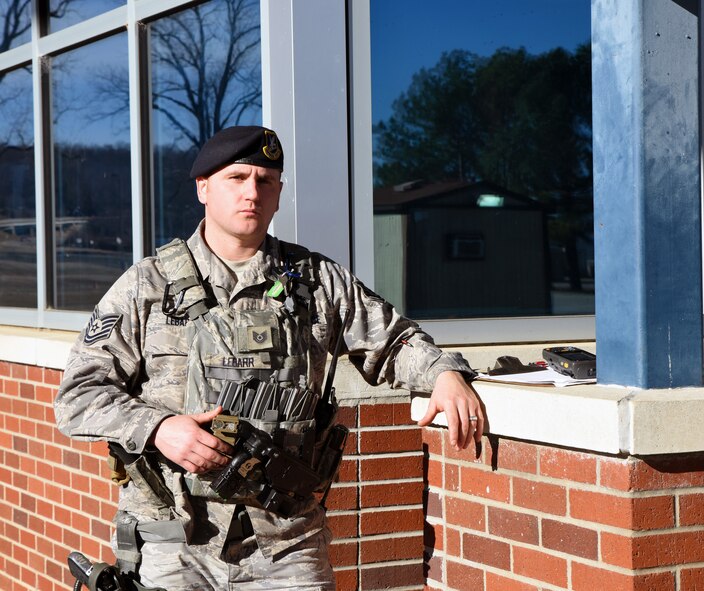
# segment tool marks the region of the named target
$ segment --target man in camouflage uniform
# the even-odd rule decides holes
[[[204,296],[196,299],[204,317],[173,312],[193,303],[189,289],[178,285],[168,268],[180,267],[183,250],[162,252],[160,257],[149,257],[129,269],[102,298],[72,351],[55,405],[58,427],[69,436],[89,440],[103,439],[138,461],[127,460],[130,478],[121,486],[115,551],[124,570],[137,570],[142,584],[172,591],[243,589],[334,589],[333,576],[326,550],[330,537],[324,510],[312,495],[290,516],[279,515],[242,494],[227,501],[207,492],[209,482],[227,465],[236,449],[211,433],[210,424],[222,411],[212,392],[223,389],[222,377],[239,382],[266,374],[284,385],[303,384],[313,392],[321,393],[327,356],[341,335],[343,350],[368,383],[432,393],[427,414],[418,424],[427,425],[439,411],[447,415],[451,443],[459,450],[482,438],[483,418],[478,398],[469,384],[474,374],[461,355],[441,352],[415,323],[399,315],[392,306],[366,288],[344,268],[329,259],[268,235],[267,228],[279,206],[283,153],[275,132],[261,127],[235,127],[221,131],[205,144],[191,168],[199,200],[205,207],[205,219],[187,242]],[[201,320],[210,316],[217,319],[209,325]]]

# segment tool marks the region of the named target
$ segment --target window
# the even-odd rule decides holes
[[[31,70],[28,66],[0,74],[0,196],[0,277],[0,306],[25,308],[37,306],[36,263],[36,221],[35,208],[32,100],[32,83]]]
[[[5,280],[0,287],[0,323],[72,329],[80,328],[101,296],[128,266],[176,236],[189,237],[203,213],[188,173],[194,154],[206,138],[226,125],[262,123],[260,0],[169,1],[103,0],[0,0],[0,103],[0,271]]]
[[[261,81],[259,0],[217,0],[154,22],[150,27],[152,78],[155,241],[157,247],[177,236],[189,236],[202,216],[202,207],[196,199],[192,183],[185,183],[198,148],[215,132],[232,125],[261,123]]]
[[[90,310],[115,280],[132,264],[132,251],[129,116],[121,101],[127,95],[127,36],[124,32],[56,56],[51,60],[52,90],[54,218],[53,244],[55,277],[53,308],[69,310]]]
[[[415,319],[426,320],[564,316],[594,314],[593,217],[591,143],[590,1],[446,0],[430,5],[419,0],[370,0],[373,150],[373,201],[375,244],[375,288]]]
[[[126,0],[49,0],[50,10],[50,32],[58,31],[83,21],[110,10],[126,4]]]

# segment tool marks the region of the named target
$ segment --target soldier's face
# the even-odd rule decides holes
[[[205,205],[206,228],[219,233],[222,237],[229,236],[258,245],[263,240],[272,219],[279,206],[279,199],[282,186],[280,171],[246,164],[234,163],[214,173],[207,178],[201,177],[196,180],[199,201]]]

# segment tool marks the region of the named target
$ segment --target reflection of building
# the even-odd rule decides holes
[[[551,313],[548,252],[545,210],[539,202],[488,183],[447,182],[429,183],[418,181],[387,188],[376,189],[374,193],[375,231],[377,262],[375,281],[377,291],[405,308],[406,313],[415,318],[431,318],[511,315],[518,309],[525,316]]]

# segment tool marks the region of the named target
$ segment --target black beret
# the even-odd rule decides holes
[[[210,138],[202,147],[195,159],[190,172],[191,178],[206,177],[227,165],[234,163],[242,163],[274,169],[283,170],[283,151],[277,135],[274,131],[260,126],[238,126],[223,129]]]

